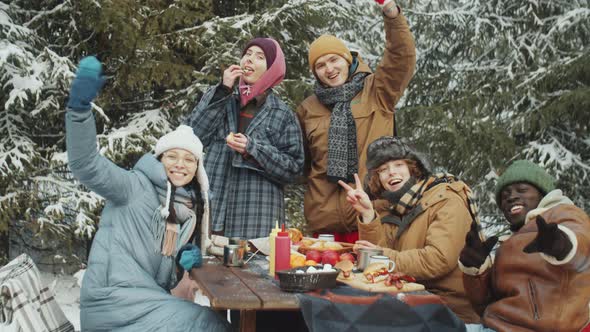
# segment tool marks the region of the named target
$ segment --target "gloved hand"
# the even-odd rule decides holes
[[[499,237],[493,236],[482,242],[479,236],[478,228],[476,223],[472,222],[470,230],[466,236],[466,243],[460,254],[460,262],[466,267],[472,267],[479,268],[483,264],[498,240]]]
[[[178,252],[176,257],[176,261],[177,267],[182,269],[182,270],[190,272],[191,268],[197,268],[202,266],[202,256],[201,251],[198,247],[190,243],[183,246]]]
[[[532,253],[541,252],[547,255],[555,257],[558,260],[563,260],[572,249],[572,243],[564,232],[559,229],[557,224],[553,223],[547,223],[542,216],[538,215],[536,219],[536,223],[538,228],[538,233],[536,238],[522,250],[526,253]]]
[[[101,74],[102,74],[102,67],[100,62],[93,56],[86,56],[80,62],[76,74],[76,76],[72,83],[70,90],[70,96],[67,105],[67,107],[74,111],[82,112],[90,110],[90,103],[97,95],[105,81]]]
[[[375,0],[375,1],[381,8],[385,16],[391,18],[396,18],[399,14],[399,8],[396,3],[392,0]]]

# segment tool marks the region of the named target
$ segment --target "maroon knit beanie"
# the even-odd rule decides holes
[[[247,50],[252,46],[256,46],[260,47],[263,51],[266,59],[267,69],[273,64],[276,57],[276,47],[272,40],[268,38],[254,38],[248,42],[244,48],[242,54],[242,58]]]

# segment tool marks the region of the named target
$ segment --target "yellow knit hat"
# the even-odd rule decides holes
[[[341,56],[351,65],[353,57],[351,53],[347,46],[338,38],[332,35],[322,35],[315,40],[310,46],[308,56],[310,69],[315,75],[314,65],[318,58],[327,54],[336,54]]]

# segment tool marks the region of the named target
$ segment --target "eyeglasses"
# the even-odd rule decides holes
[[[192,155],[188,155],[183,157],[178,156],[177,154],[171,153],[168,154],[164,153],[162,159],[163,161],[168,164],[178,164],[181,160],[183,163],[183,165],[189,168],[193,168],[197,165],[197,161]]]

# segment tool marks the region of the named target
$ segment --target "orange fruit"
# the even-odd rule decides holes
[[[316,261],[312,260],[306,260],[304,264],[306,266],[314,266],[318,264]]]
[[[305,265],[305,257],[300,255],[291,255],[290,258],[290,265],[292,268],[296,267],[300,267]]]

